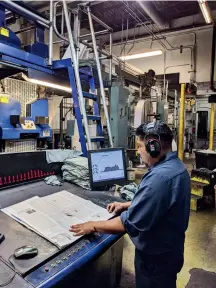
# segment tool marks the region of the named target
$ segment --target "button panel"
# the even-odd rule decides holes
[[[25,123],[20,125],[23,127],[21,128],[26,129],[35,130],[36,128],[36,127],[33,121],[31,120],[25,120]]]
[[[86,257],[87,253],[103,242],[106,243],[106,238],[110,238],[110,235],[103,235],[95,234],[92,238],[92,235],[81,239],[70,247],[63,251],[57,256],[52,259],[25,277],[25,279],[29,282],[34,286],[37,286],[68,266],[71,266],[71,272],[73,271],[76,265],[74,262],[78,260],[78,259],[82,257]],[[116,238],[120,238],[117,235]]]

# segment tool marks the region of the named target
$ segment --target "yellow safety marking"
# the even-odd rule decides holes
[[[2,96],[0,94],[0,103],[9,103],[9,99],[8,96],[4,96],[6,95]]]
[[[5,28],[1,27],[0,28],[0,34],[6,37],[9,37],[9,30]]]

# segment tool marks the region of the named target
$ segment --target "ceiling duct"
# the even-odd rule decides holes
[[[142,9],[153,21],[156,24],[161,28],[169,28],[169,25],[167,21],[161,15],[156,9],[153,3],[154,2],[146,1],[141,1],[137,0],[138,3]]]

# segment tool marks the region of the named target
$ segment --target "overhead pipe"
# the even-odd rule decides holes
[[[64,32],[64,12],[62,7],[61,20],[61,33],[63,36]]]
[[[172,48],[168,48],[161,40],[157,35],[153,33],[149,27],[144,23],[142,21],[134,12],[128,5],[125,1],[122,0],[122,1],[129,11],[127,11],[131,17],[133,17],[137,22],[137,20],[141,22],[140,23],[139,25],[143,26],[149,34],[154,38],[151,39],[157,40],[161,45],[164,49],[164,51],[167,51],[178,50],[182,47],[173,47],[166,39],[166,41],[171,47]],[[193,47],[189,46],[183,46],[183,48],[192,50],[191,51],[191,66],[195,67],[196,66],[192,65],[193,57],[193,51],[194,45]],[[148,5],[148,2],[146,2],[144,3]],[[137,23],[136,27],[138,25]],[[162,35],[161,32],[160,34]],[[165,81],[164,84],[165,86]],[[195,72],[194,70],[193,72]]]
[[[210,89],[215,92],[216,92],[216,89],[214,85],[214,76],[215,60],[215,54],[216,38],[216,25],[214,24],[213,24],[212,41],[212,45],[211,58],[211,62],[210,79]]]
[[[53,19],[53,29],[55,33],[57,36],[58,37],[61,39],[66,42],[69,42],[69,39],[60,34],[57,28],[56,21],[56,10],[58,3],[59,2],[55,2],[54,4]]]
[[[166,20],[162,17],[161,16],[159,12],[157,11],[153,5],[153,3],[149,1],[142,1],[137,0],[137,1],[139,5],[146,14],[152,19],[154,23],[158,25],[159,27],[164,28],[164,27],[169,28],[169,26]]]
[[[56,10],[58,3],[59,2],[55,2],[54,5],[54,10],[53,27],[54,31],[57,36],[58,37],[64,41],[69,43],[69,39],[60,34],[57,28],[56,21]],[[91,49],[93,49],[93,46],[85,41],[80,39],[80,42],[81,43],[85,45],[87,47]],[[105,56],[109,57],[110,55],[109,53],[103,50],[98,49],[98,53],[99,52]],[[59,43],[58,41],[55,42]],[[83,36],[79,37],[81,38]],[[89,35],[91,35],[90,33]]]
[[[8,9],[12,9],[11,10],[16,12],[18,15],[20,12],[20,15],[24,16],[26,15],[33,19],[31,20],[37,22],[41,25],[47,28],[49,28],[49,20],[46,19],[30,11],[16,3],[16,1],[8,0],[6,1],[1,1],[5,3],[6,4],[2,4]]]
[[[112,30],[113,32],[113,29],[97,17],[93,14],[90,12],[91,14],[92,19],[93,19],[102,26],[106,29],[111,32]],[[88,6],[87,8],[87,12],[84,8],[83,11],[84,13],[88,15]]]
[[[18,34],[31,31],[35,29],[35,26],[33,25],[23,28],[21,28],[21,29],[13,33]]]
[[[105,30],[95,32],[95,36],[102,35],[104,35],[108,33],[110,31],[107,29]],[[87,34],[85,34],[80,36],[79,38],[81,39],[91,37],[91,33]]]
[[[58,2],[55,2],[54,5],[54,13],[53,24],[53,28],[55,33],[62,41],[55,41],[54,44],[60,43],[63,41],[68,42],[69,42],[69,39],[65,37],[59,33],[56,24],[56,8],[58,4]],[[107,59],[111,59],[109,58],[112,57],[112,60],[116,61],[117,63],[122,62],[123,64],[123,61],[118,58],[118,57],[114,55],[110,55],[110,53],[103,49],[104,50],[102,50],[98,48],[97,47],[97,51],[103,55],[107,57]],[[81,43],[87,47],[91,49],[95,49],[92,47],[94,46],[83,40],[80,39],[80,43]],[[135,71],[130,67],[130,65],[125,64],[125,67],[129,70],[135,74],[134,72],[136,72],[137,75],[139,73]],[[112,37],[112,32],[111,34],[110,32],[111,36],[109,37]],[[94,33],[97,34],[97,32]]]
[[[53,8],[53,0],[50,0],[50,20],[49,35],[49,54],[48,65],[52,66],[53,54],[53,15],[54,17]]]

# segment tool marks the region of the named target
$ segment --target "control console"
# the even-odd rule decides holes
[[[98,249],[103,250],[107,239],[114,237],[110,235],[101,235],[96,233],[96,234],[86,237],[82,239],[78,242],[72,245],[72,246],[61,252],[56,256],[50,260],[49,260],[43,265],[26,276],[25,279],[34,286],[38,286],[43,287],[42,283],[46,283],[52,277],[57,274],[62,272],[62,270],[68,269],[68,274],[76,270],[79,266],[79,259],[82,265],[84,261],[89,261],[90,256],[93,253],[98,254]],[[39,250],[40,253],[40,249]]]

